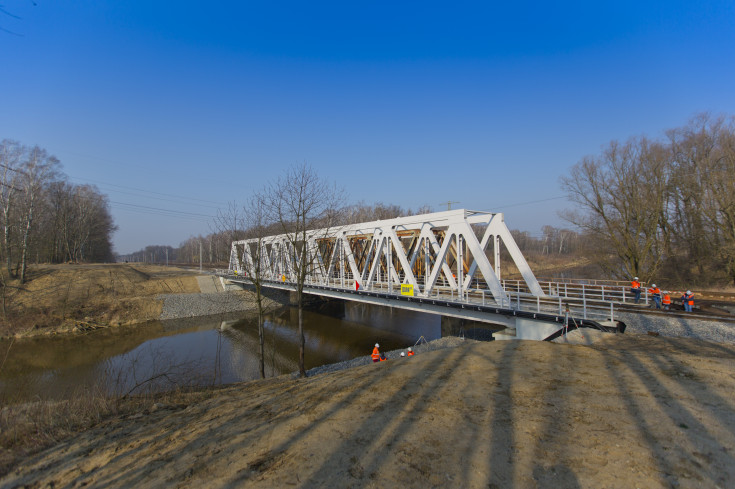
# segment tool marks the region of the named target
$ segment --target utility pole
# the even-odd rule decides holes
[[[447,205],[447,209],[448,211],[451,210],[451,206],[452,204],[461,203],[457,201],[448,201],[446,202],[441,203],[438,205]]]
[[[200,253],[199,254],[200,261],[200,265],[199,269],[201,273],[202,269],[202,244],[200,239],[199,244],[199,249]]]
[[[168,268],[168,248],[165,249],[166,255],[166,265]]]

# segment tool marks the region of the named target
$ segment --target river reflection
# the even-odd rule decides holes
[[[123,393],[167,389],[177,385],[213,385],[259,378],[257,319],[252,315],[237,317],[212,317],[160,322],[137,327],[102,330],[82,335],[37,338],[11,343],[7,340],[0,342],[0,359],[8,354],[0,372],[0,401],[7,403],[37,399],[64,398],[75,395],[82,389],[100,388],[110,393]],[[380,343],[382,351],[412,346],[421,335],[430,340],[441,337],[440,316],[355,303],[332,301],[304,309],[305,349],[306,369],[369,354],[375,342]],[[298,309],[284,308],[266,316],[266,375],[271,376],[296,371],[298,367]]]

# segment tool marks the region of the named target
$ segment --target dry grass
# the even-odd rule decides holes
[[[37,401],[23,404],[5,403],[0,413],[0,472],[4,473],[19,460],[46,447],[50,446],[72,434],[90,427],[109,415],[116,414],[120,405],[119,401],[108,397],[95,389],[78,393],[67,400],[57,401]]]
[[[101,386],[76,391],[65,400],[39,400],[32,402],[14,403],[12,399],[2,399],[0,411],[0,477],[22,460],[75,434],[86,430],[107,419],[138,413],[147,414],[151,411],[161,407],[185,406],[208,399],[214,396],[219,387],[207,387],[194,389],[182,388],[162,393],[147,393],[130,397],[122,395],[106,395],[108,389]]]
[[[154,298],[160,294],[200,292],[196,277],[197,273],[176,268],[151,265],[112,264],[76,265],[44,265],[32,268],[24,285],[9,280],[4,288],[6,308],[0,319],[0,334],[7,335],[49,333],[79,329],[89,329],[135,323],[156,319],[160,316],[162,304]]]

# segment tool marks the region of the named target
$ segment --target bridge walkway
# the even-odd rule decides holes
[[[505,327],[505,334],[495,337],[527,339],[550,339],[559,335],[567,327],[587,327],[612,332],[624,330],[624,324],[609,317],[607,313],[590,309],[586,312],[574,301],[560,303],[557,297],[531,298],[511,294],[512,300],[502,304],[496,303],[492,296],[482,289],[470,290],[461,297],[454,293],[454,288],[438,286],[431,296],[423,297],[401,292],[400,288],[393,287],[388,283],[375,282],[368,290],[342,286],[339,279],[319,283],[307,282],[304,286],[305,293],[326,297],[392,307],[493,324]],[[251,283],[249,279],[229,270],[217,270],[215,274],[229,282],[247,285]],[[262,286],[290,291],[296,291],[296,283],[283,280],[261,280]]]

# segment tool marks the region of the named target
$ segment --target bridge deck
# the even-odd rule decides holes
[[[400,289],[390,289],[389,284],[376,284],[369,290],[358,290],[342,287],[335,283],[322,284],[308,283],[304,285],[304,293],[327,297],[393,307],[499,325],[518,330],[521,325],[526,333],[515,335],[519,338],[550,339],[557,336],[566,327],[588,327],[610,332],[619,331],[619,326],[608,318],[598,314],[596,319],[585,318],[582,310],[574,303],[564,305],[565,309],[560,311],[557,302],[550,298],[534,298],[533,303],[517,295],[517,301],[499,305],[479,289],[476,294],[471,291],[463,297],[456,296],[451,288],[437,288],[436,293],[430,297],[421,297],[400,294]],[[291,291],[296,291],[296,283],[286,281],[260,280],[263,286]],[[234,283],[250,285],[250,280],[229,271],[219,270],[217,275]]]

